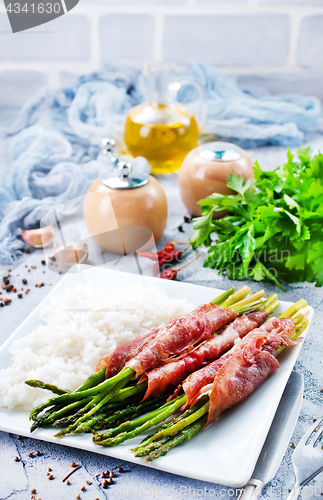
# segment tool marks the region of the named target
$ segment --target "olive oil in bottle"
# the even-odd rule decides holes
[[[125,128],[125,140],[128,150],[134,157],[141,156],[145,157],[152,167],[152,174],[163,174],[172,172],[179,169],[185,157],[197,144],[199,129],[197,122],[192,112],[184,105],[177,102],[173,99],[174,89],[179,90],[181,82],[171,83],[171,72],[174,66],[172,63],[156,63],[147,66],[143,72],[147,79],[148,101],[131,109],[126,119]]]

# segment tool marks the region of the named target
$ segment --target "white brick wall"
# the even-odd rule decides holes
[[[98,69],[102,64],[116,61],[139,68],[148,60],[168,59],[181,63],[194,59],[211,64],[233,76],[246,87],[256,84],[265,86],[273,93],[291,91],[317,95],[323,99],[323,0],[80,0],[79,4],[68,14],[49,23],[25,32],[12,34],[2,1],[0,4],[0,106],[18,107],[39,88],[45,84],[56,86],[71,81],[73,76]],[[19,85],[25,87],[17,97]]]

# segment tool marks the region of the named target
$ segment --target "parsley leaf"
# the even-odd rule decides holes
[[[309,280],[316,281],[316,286],[323,286],[323,155],[319,153],[313,157],[311,148],[298,148],[296,157],[288,150],[286,163],[271,172],[264,172],[256,161],[254,168],[254,181],[250,179],[245,181],[241,175],[229,174],[227,185],[236,194],[224,195],[215,193],[199,202],[203,216],[194,220],[194,227],[197,231],[190,239],[193,248],[205,244],[208,248],[208,255],[203,265],[227,274],[228,278],[237,279],[252,278],[257,281],[269,279],[282,289],[279,279],[283,279],[288,282]],[[213,220],[213,213],[224,211],[228,214],[221,219]],[[216,233],[218,241],[213,241]]]

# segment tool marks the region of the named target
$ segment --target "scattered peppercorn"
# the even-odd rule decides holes
[[[10,284],[5,287],[5,288],[7,292],[11,292],[13,290],[14,286],[11,284]]]
[[[49,471],[47,472],[49,472],[53,471],[52,470],[49,466],[47,470]]]
[[[23,250],[25,252],[23,253],[30,254],[31,252],[30,248],[26,248]]]
[[[32,494],[35,494],[37,491],[34,487],[31,491]]]
[[[17,456],[15,456],[14,459],[14,461],[17,461],[15,462],[19,461],[19,457]]]
[[[104,489],[108,488],[108,484],[107,480],[104,480],[101,485],[103,489],[104,487]]]
[[[19,435],[17,435],[17,439],[20,440],[21,438],[21,436]]]
[[[190,223],[192,221],[192,217],[184,216],[184,222],[186,223]]]
[[[41,263],[42,265],[46,265],[46,261],[44,260],[42,260]]]
[[[118,467],[117,470],[118,473],[123,472],[122,468],[120,467]]]
[[[292,443],[292,447],[295,448],[296,448],[296,444],[294,443]]]
[[[52,286],[52,283],[49,283],[49,286]]]
[[[105,473],[103,474],[109,475],[109,471],[107,470],[103,472]]]
[[[316,422],[317,420],[317,418],[315,417],[313,417],[313,422]]]
[[[320,392],[323,392],[323,388],[321,388]]]
[[[30,272],[30,269],[27,269],[27,272]]]
[[[89,485],[93,484],[90,482],[92,481],[87,480],[86,483]]]
[[[4,307],[5,305],[2,301],[0,304],[0,307]]]
[[[178,225],[178,231],[180,232],[184,232],[184,230],[181,224],[179,227]]]
[[[24,298],[23,297],[23,296],[20,292],[18,295],[19,300],[20,299]]]
[[[19,273],[17,273],[17,276],[19,276]]]
[[[8,272],[11,272],[11,268],[8,268]]]
[[[51,474],[48,472],[47,471],[46,476],[49,476]]]
[[[63,271],[59,270],[59,274],[62,274],[62,272]]]
[[[27,284],[28,283],[27,279],[23,279],[22,282],[23,284]]]
[[[3,280],[5,285],[9,285],[10,281],[8,278],[4,278],[4,280]]]
[[[81,497],[80,493],[79,495],[78,493],[76,496],[77,499],[80,499]]]
[[[104,472],[100,474],[101,479],[102,478],[105,478],[106,476],[106,474]]]
[[[70,466],[73,467],[77,466],[76,465],[75,462],[71,462]]]
[[[114,473],[112,472],[110,472],[109,475],[110,478],[113,478],[114,477]]]
[[[32,452],[30,452],[29,454],[28,452],[28,457],[32,458],[34,456]]]
[[[35,453],[36,456],[40,456],[41,454],[39,450],[36,450]]]
[[[109,484],[113,484],[113,480],[110,476],[107,480],[107,481]]]
[[[67,485],[70,485],[70,481],[68,479],[66,482]]]
[[[11,299],[3,299],[3,301],[6,306],[10,304],[12,301]]]
[[[85,485],[84,487],[83,485],[81,488],[81,491],[85,491],[86,489]]]
[[[53,475],[49,475],[48,478],[50,480],[51,480],[55,477]]]
[[[41,271],[44,273],[45,273],[45,270]]]

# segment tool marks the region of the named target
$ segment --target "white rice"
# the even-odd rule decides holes
[[[99,358],[112,351],[120,344],[131,340],[150,328],[160,326],[173,319],[185,315],[193,309],[192,304],[188,304],[185,299],[179,300],[170,299],[157,286],[148,288],[135,287],[118,289],[110,294],[101,289],[79,284],[73,289],[67,289],[62,295],[53,297],[48,305],[43,308],[40,315],[43,323],[27,336],[14,342],[10,348],[12,359],[12,366],[0,371],[0,406],[11,409],[19,405],[25,411],[47,400],[52,394],[48,391],[32,388],[24,384],[24,380],[35,379],[56,385],[61,388],[73,390],[83,383],[94,371]]]

